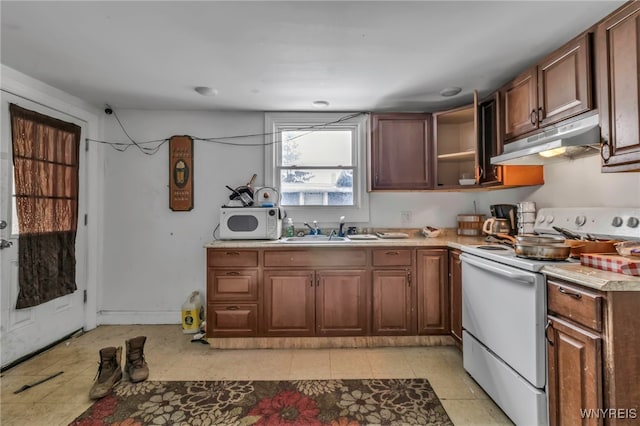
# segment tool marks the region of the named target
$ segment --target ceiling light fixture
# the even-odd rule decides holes
[[[210,87],[204,86],[199,86],[194,89],[197,93],[198,93],[203,96],[215,96],[219,93],[218,92],[217,90]]]
[[[449,97],[454,96],[460,93],[462,89],[459,87],[449,87],[445,88],[440,91],[440,95],[444,97]]]
[[[330,104],[328,101],[324,100],[317,100],[313,102],[312,101],[312,105],[317,108],[327,108]]]

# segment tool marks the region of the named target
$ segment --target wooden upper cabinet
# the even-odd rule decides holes
[[[502,89],[504,106],[504,129],[505,141],[520,135],[531,131],[537,129],[537,121],[536,116],[538,107],[537,98],[538,94],[537,85],[537,70],[534,66],[518,76],[511,82]]]
[[[504,106],[504,135],[506,144],[519,136],[590,110],[594,108],[593,95],[591,40],[591,33],[584,33],[549,55],[538,64],[525,71],[501,89]]]
[[[431,189],[433,185],[431,173],[430,132],[431,114],[397,113],[399,114],[372,114],[372,128],[370,170],[370,186],[371,190],[418,189]]]
[[[589,110],[593,108],[593,96],[591,72],[591,51],[590,34],[586,33],[567,44],[561,49],[548,56],[538,66],[538,119],[540,128]]]
[[[635,171],[640,170],[640,99],[639,95],[640,85],[640,74],[638,66],[640,59],[640,2],[633,2],[613,13],[598,26],[596,36],[599,114],[602,138],[602,172]]]
[[[474,92],[474,100],[473,104],[433,114],[433,120],[435,155],[435,180],[437,188],[459,187],[461,178],[468,179],[471,185],[478,184],[480,176],[478,162],[478,133],[477,92]]]

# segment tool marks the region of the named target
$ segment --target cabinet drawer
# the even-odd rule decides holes
[[[548,280],[548,310],[594,330],[602,332],[602,306],[604,298],[602,294],[560,281]]]
[[[332,247],[331,248],[319,249],[281,250],[269,250],[264,252],[264,261],[265,267],[296,267],[300,266],[305,267],[359,267],[366,266],[366,249],[343,249]]]
[[[207,311],[207,337],[228,337],[257,336],[257,331],[258,327],[257,320],[258,304],[209,304]]]
[[[412,250],[406,249],[379,249],[373,250],[373,266],[408,266],[412,265]]]
[[[258,300],[258,269],[252,269],[222,270],[209,268],[207,275],[207,296],[209,302],[235,300]]]
[[[211,267],[258,267],[258,251],[254,250],[217,249],[207,249],[207,265]]]

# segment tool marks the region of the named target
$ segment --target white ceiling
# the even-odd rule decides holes
[[[301,1],[291,2],[205,1],[77,2],[1,1],[1,63],[101,107],[107,103],[117,108],[289,111],[313,110],[312,100],[329,100],[331,111],[431,111],[470,101],[474,87],[484,96],[621,5],[624,1],[410,1]],[[447,86],[459,86],[464,90],[454,98],[442,98],[438,91]],[[217,96],[203,97],[194,91],[195,86],[210,86],[218,91]]]

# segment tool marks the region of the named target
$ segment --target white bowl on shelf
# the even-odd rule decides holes
[[[476,183],[475,179],[471,178],[472,179],[459,179],[459,184],[462,185],[473,185]]]

